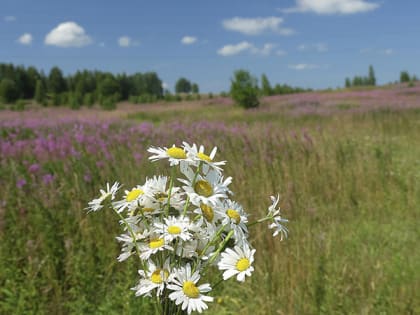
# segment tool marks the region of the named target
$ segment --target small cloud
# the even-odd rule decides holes
[[[92,39],[86,33],[83,27],[74,22],[65,22],[60,24],[48,33],[45,38],[45,44],[64,48],[71,47],[82,47],[88,45],[92,43]]]
[[[387,55],[391,55],[394,54],[394,50],[389,48],[384,50],[383,49],[383,54]]]
[[[222,21],[223,27],[227,30],[239,32],[246,35],[258,35],[270,31],[282,35],[290,35],[294,33],[293,29],[288,28],[284,28],[280,25],[285,21],[281,17],[274,17],[259,18],[248,18],[236,17]]]
[[[317,43],[313,44],[309,44],[311,45],[306,44],[302,44],[297,47],[297,50],[302,52],[307,51],[311,51],[322,52],[326,52],[328,51],[328,47],[326,44],[322,43]]]
[[[271,43],[267,43],[261,48],[253,47],[252,52],[252,53],[256,54],[260,54],[261,55],[266,56],[270,55],[272,51],[276,46],[276,45]]]
[[[384,49],[378,49],[368,48],[364,48],[359,51],[362,54],[377,54],[388,55],[392,55],[396,52],[394,50],[390,48]]]
[[[278,50],[274,53],[278,56],[283,56],[287,55],[287,52],[283,50]]]
[[[322,15],[343,14],[341,15],[360,13],[365,12],[372,11],[380,7],[380,4],[376,3],[368,2],[364,0],[300,0],[296,0],[296,6],[291,8],[283,9],[279,9],[284,13],[303,13],[310,12]]]
[[[246,41],[244,41],[237,44],[232,44],[226,45],[221,48],[217,51],[218,54],[222,56],[231,56],[246,52],[257,55],[266,56],[270,55],[275,48],[276,46],[275,44],[269,43],[264,44],[263,47],[259,48],[257,47],[253,44]]]
[[[24,34],[20,36],[17,40],[17,42],[23,45],[29,45],[31,44],[33,40],[33,36],[29,33],[24,33]]]
[[[98,45],[98,46],[103,47],[105,47],[105,43],[104,42],[100,42]]]
[[[311,64],[301,63],[299,64],[290,64],[288,67],[291,69],[300,71],[303,70],[307,70],[319,68],[319,66],[314,64]]]
[[[118,44],[120,47],[124,47],[139,46],[139,41],[135,40],[134,40],[128,36],[122,36],[118,38]]]
[[[217,51],[218,54],[224,56],[231,56],[236,55],[244,51],[252,49],[254,46],[248,42],[244,41],[234,45],[236,44],[232,44],[226,45],[221,48]]]
[[[5,16],[4,19],[5,22],[12,22],[16,21],[16,17],[14,16]]]
[[[192,36],[185,36],[181,39],[181,43],[185,45],[189,45],[194,44],[197,40],[197,38]]]

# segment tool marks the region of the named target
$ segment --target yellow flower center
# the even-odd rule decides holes
[[[160,284],[161,283],[168,278],[169,274],[170,273],[166,270],[156,269],[152,274],[150,278],[151,281],[156,284]],[[163,274],[163,278],[162,276]]]
[[[181,148],[176,147],[172,147],[168,149],[167,148],[166,152],[171,158],[180,159],[184,159],[186,158],[186,154],[184,150]]]
[[[213,161],[212,160],[209,156],[203,153],[199,152],[197,155],[197,157],[204,161],[209,162]]]
[[[145,193],[140,189],[134,189],[132,190],[127,194],[126,201],[129,202],[133,201],[139,197],[141,195]]]
[[[202,196],[207,197],[211,196],[213,193],[213,189],[210,183],[204,180],[199,180],[195,183],[194,187],[194,191],[198,194]]]
[[[239,224],[241,220],[240,213],[239,215],[238,211],[232,209],[228,209],[226,212],[226,213],[228,216],[230,218],[235,221],[236,224]]]
[[[214,217],[214,213],[213,208],[207,205],[202,203],[200,206],[202,213],[204,217],[208,222],[212,222]]]
[[[149,243],[149,247],[152,249],[155,249],[163,246],[164,244],[164,240],[163,238],[160,238],[156,239],[151,239]]]
[[[198,298],[200,294],[199,290],[192,281],[185,281],[183,285],[183,291],[187,297],[188,296],[190,298]]]
[[[250,264],[249,260],[247,258],[243,258],[237,261],[236,266],[237,270],[241,272],[247,270],[249,268]]]
[[[167,230],[170,234],[180,234],[182,230],[180,227],[173,225],[171,226],[169,226]]]

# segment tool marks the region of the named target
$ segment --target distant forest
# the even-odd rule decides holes
[[[76,109],[83,105],[90,106],[97,104],[106,109],[114,109],[117,102],[127,100],[133,103],[152,103],[160,100],[173,101],[200,99],[199,85],[183,77],[179,78],[174,86],[175,94],[171,93],[163,88],[163,83],[156,72],[135,73],[129,75],[124,73],[116,74],[109,72],[84,70],[65,76],[59,67],[53,67],[47,74],[32,66],[27,67],[19,65],[0,63],[0,102],[7,104],[19,103],[22,107],[29,100],[33,100],[37,103],[46,106],[53,106],[66,105]],[[293,87],[286,84],[279,84],[271,85],[266,75],[262,74],[260,83],[259,94],[264,96],[305,92],[311,90],[297,87]],[[220,96],[229,96],[227,92],[222,92]],[[214,94],[210,93],[206,96],[212,98]]]

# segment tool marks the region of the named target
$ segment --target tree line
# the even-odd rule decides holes
[[[155,72],[136,73],[129,75],[124,73],[120,74],[114,74],[109,72],[84,70],[65,76],[59,67],[52,67],[48,74],[33,67],[16,66],[12,64],[0,63],[0,100],[6,103],[13,103],[20,99],[33,99],[38,103],[44,105],[69,105],[74,108],[83,105],[91,106],[97,102],[103,107],[114,107],[117,101],[129,100],[135,103],[153,102],[162,99],[169,99],[178,100],[167,91],[163,90],[162,81]],[[177,93],[199,93],[198,84],[192,83],[185,78],[180,78],[177,82],[175,88]]]
[[[355,76],[351,79],[347,77],[345,80],[345,87],[347,88],[361,86],[376,86],[376,79],[374,70],[372,65],[369,66],[368,75],[366,76]],[[413,82],[418,81],[418,77],[414,75],[412,76],[406,71],[401,71],[400,74],[400,78],[399,82],[402,83],[408,83],[413,84]]]

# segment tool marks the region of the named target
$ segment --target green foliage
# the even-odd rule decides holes
[[[408,72],[406,71],[401,71],[400,76],[400,81],[401,83],[405,83],[410,82],[410,76]]]
[[[116,108],[116,97],[110,96],[111,97],[106,97],[102,98],[102,99],[100,103],[100,107],[105,110],[115,110]]]
[[[233,100],[240,106],[247,109],[250,108],[254,108],[259,106],[259,91],[257,83],[257,79],[251,75],[248,71],[244,70],[235,71],[233,79],[231,80],[231,84],[230,93]]]
[[[194,94],[198,94],[199,92],[199,87],[197,83],[193,83],[191,86],[191,92]]]
[[[50,72],[48,78],[48,91],[53,94],[59,94],[65,92],[67,88],[66,86],[66,82],[64,78],[61,70],[57,67],[53,67]]]
[[[35,96],[35,101],[39,104],[43,104],[45,100],[46,94],[46,90],[42,80],[38,79],[36,83]]]
[[[192,88],[191,83],[190,81],[185,78],[182,77],[178,79],[175,85],[175,91],[177,94],[182,93],[190,93]]]
[[[93,106],[95,102],[95,98],[93,93],[86,93],[83,97],[83,105],[85,105],[89,107],[92,107]]]
[[[18,98],[19,96],[19,92],[18,88],[16,84],[13,80],[7,78],[0,80],[0,97],[3,102],[7,103],[11,103],[15,102]]]
[[[346,88],[354,86],[354,87],[363,86],[375,86],[376,84],[376,79],[374,69],[372,65],[370,65],[369,68],[368,72],[368,76],[355,76],[351,81],[350,78],[346,78],[345,82],[345,86]]]
[[[266,75],[264,74],[262,74],[261,79],[261,89],[262,95],[267,96],[269,96],[273,94],[273,90],[269,81]]]

